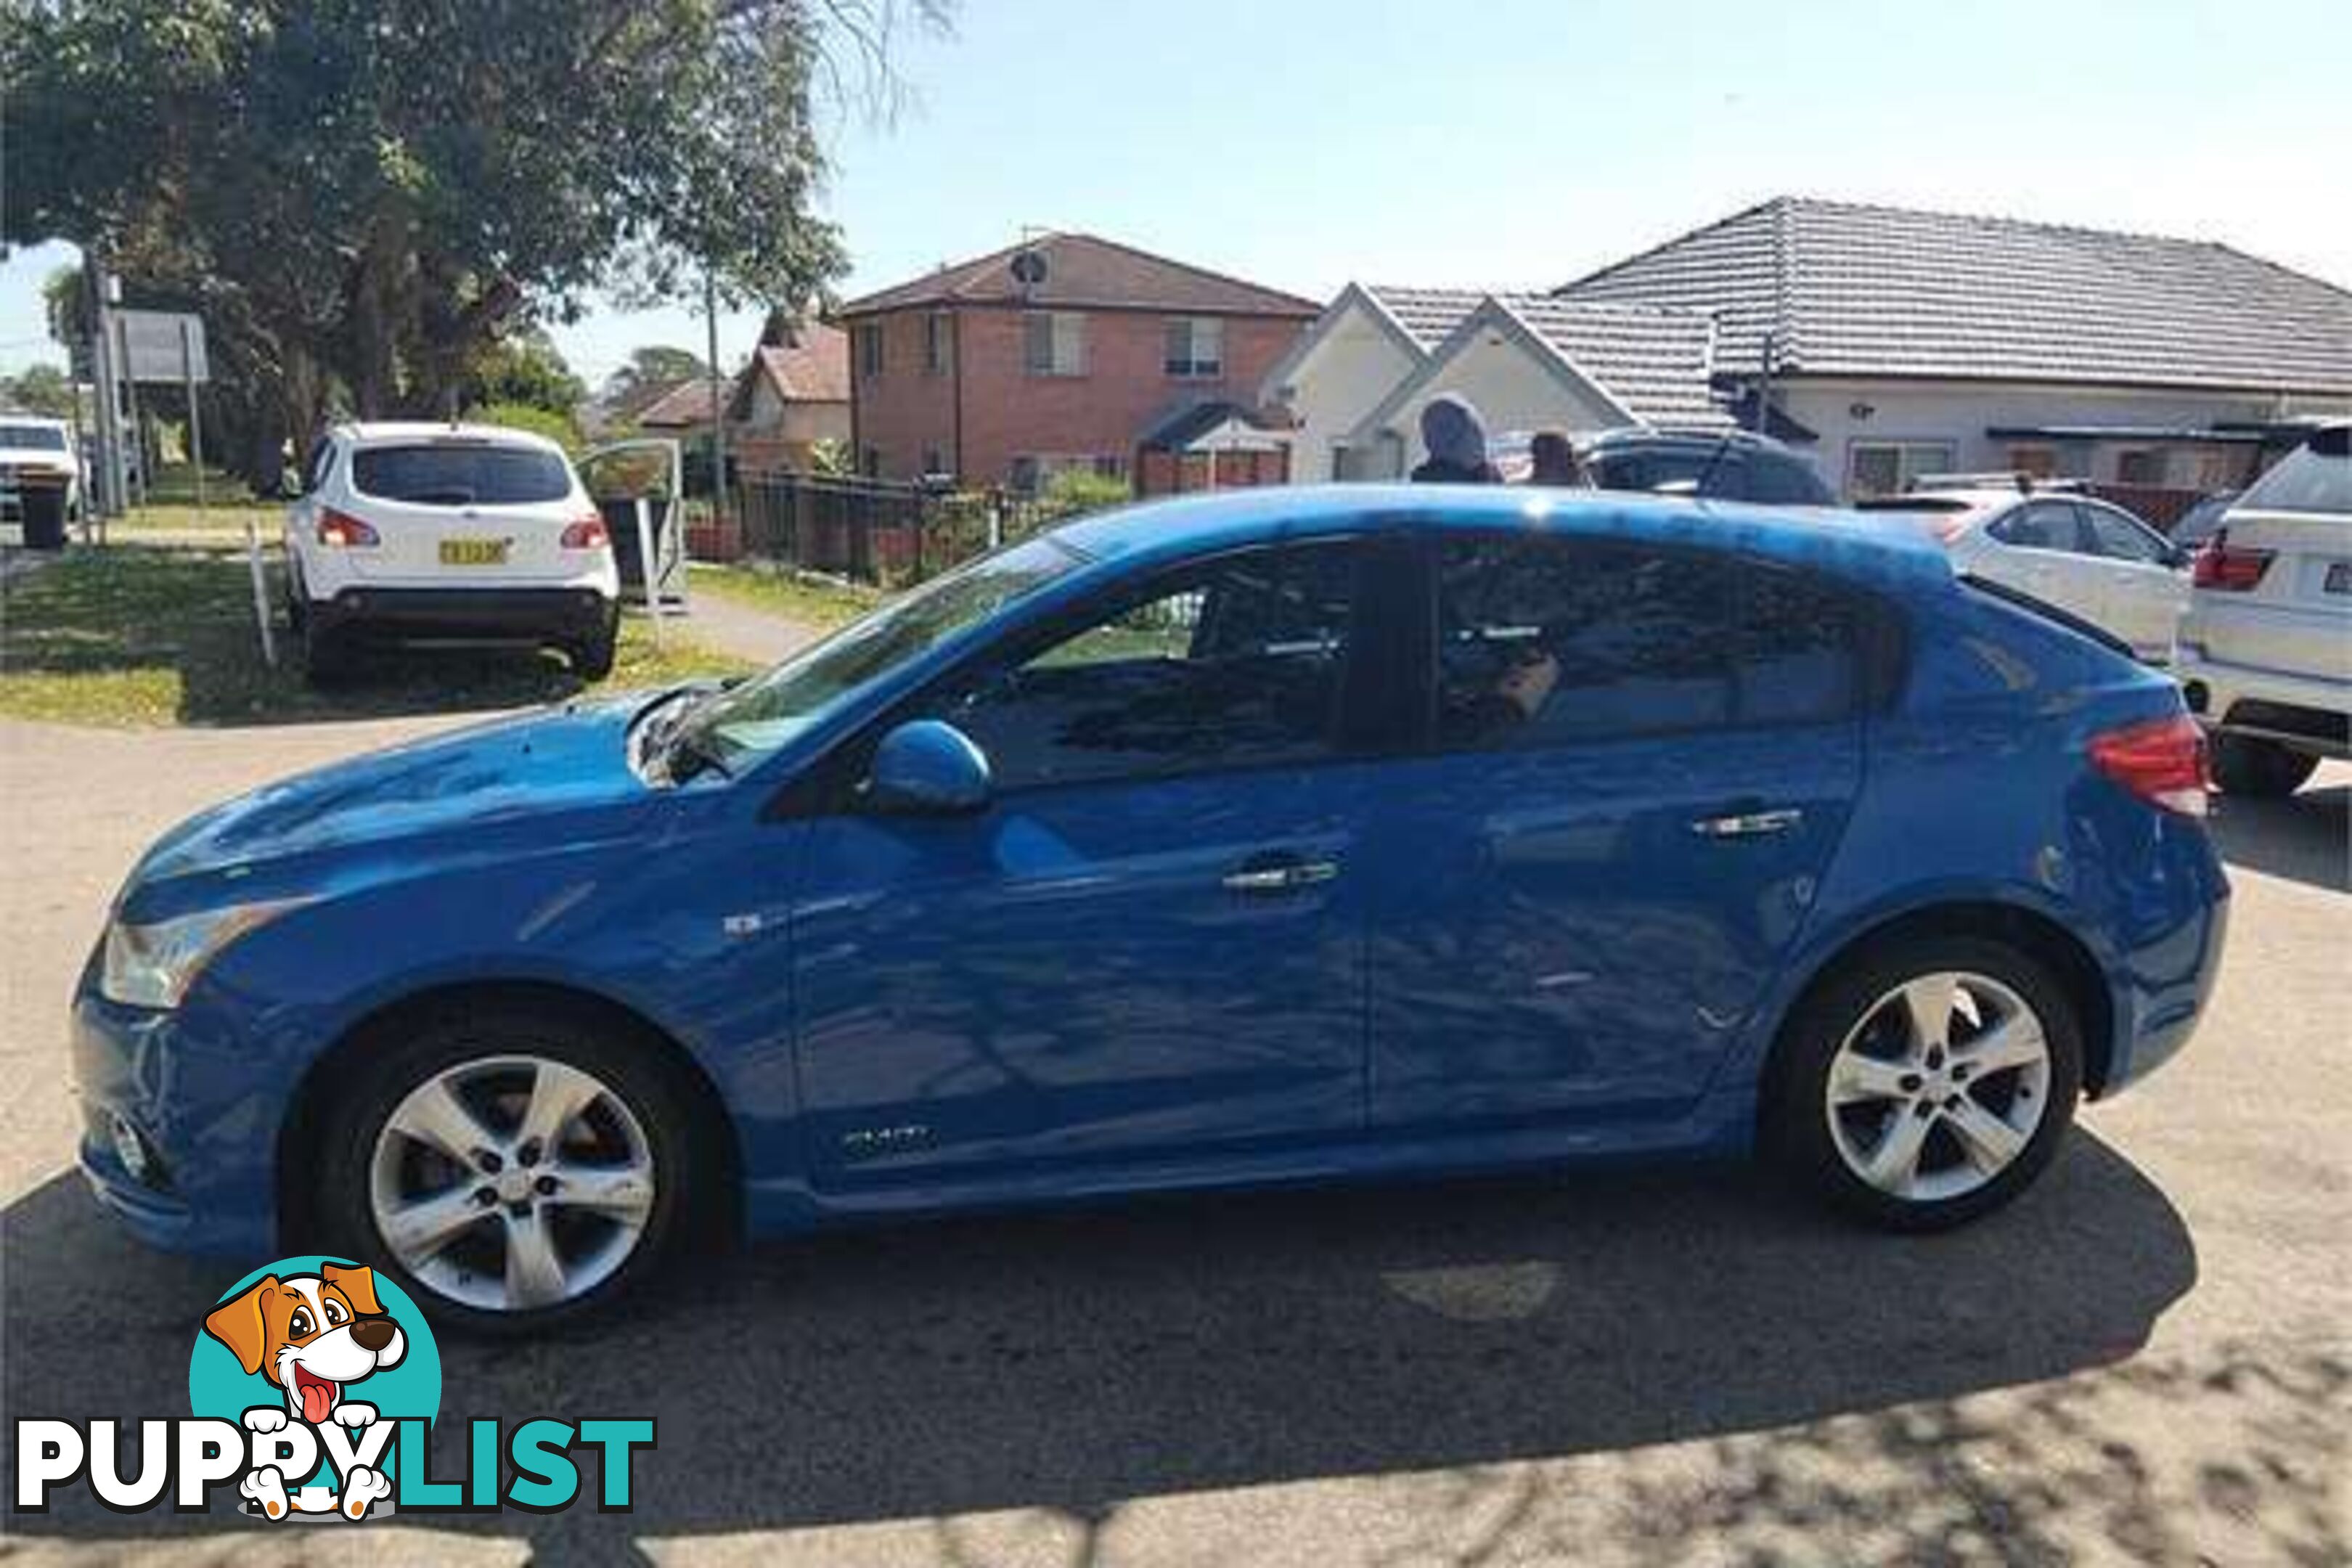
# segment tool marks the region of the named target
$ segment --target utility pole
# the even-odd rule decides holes
[[[726,450],[723,424],[724,416],[715,274],[706,267],[705,302],[710,400],[710,443],[712,457],[712,519],[714,533],[723,531],[726,510]],[[682,526],[683,508],[681,500],[678,526]],[[655,591],[649,575],[648,593]]]
[[[89,295],[90,335],[89,354],[96,416],[97,473],[93,477],[97,514],[101,518],[120,517],[125,510],[125,481],[116,346],[110,306],[120,291],[118,283],[109,275],[95,247],[85,251],[85,279]]]

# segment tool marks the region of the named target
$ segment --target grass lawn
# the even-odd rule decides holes
[[[237,500],[226,502],[208,497],[205,508],[201,511],[190,501],[157,502],[133,509],[106,524],[110,539],[135,542],[142,532],[163,531],[214,533],[242,541],[248,519],[257,523],[264,543],[275,542],[281,535],[284,511],[282,504]]]
[[[278,619],[278,668],[264,665],[255,631],[247,569],[241,552],[206,548],[161,549],[121,544],[79,552],[0,586],[0,715],[115,727],[289,722],[516,707],[563,700],[587,689],[559,655],[518,648],[396,649],[377,654],[344,686],[316,692],[303,683],[299,648]],[[744,673],[751,666],[696,647],[666,627],[666,647],[656,651],[642,620],[625,619],[619,660],[604,690],[660,684],[697,675]]]
[[[813,627],[829,629],[853,620],[889,597],[884,590],[810,576],[759,570],[746,566],[696,563],[692,568],[691,589],[696,593],[709,592]]]

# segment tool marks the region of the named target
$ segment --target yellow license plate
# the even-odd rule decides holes
[[[439,560],[442,564],[451,566],[493,566],[506,564],[509,541],[499,539],[448,539],[439,542]]]

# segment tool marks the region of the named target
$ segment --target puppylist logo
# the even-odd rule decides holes
[[[190,1356],[190,1417],[147,1417],[130,1425],[109,1419],[19,1418],[16,1423],[16,1510],[47,1512],[56,1489],[85,1483],[100,1505],[119,1512],[142,1512],[166,1501],[177,1512],[205,1511],[225,1492],[243,1512],[266,1520],[361,1521],[395,1511],[486,1513],[508,1507],[547,1513],[572,1506],[583,1489],[577,1451],[597,1449],[600,1511],[630,1510],[635,1452],[655,1446],[653,1418],[468,1422],[463,1479],[436,1479],[431,1436],[442,1394],[439,1353],[420,1310],[403,1289],[362,1265],[316,1256],[280,1260],[239,1280],[205,1317]],[[136,1428],[136,1460],[124,1459],[125,1426]]]

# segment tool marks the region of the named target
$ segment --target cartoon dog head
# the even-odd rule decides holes
[[[344,1386],[399,1363],[405,1351],[404,1335],[379,1306],[372,1269],[326,1263],[320,1274],[266,1278],[215,1309],[205,1320],[206,1331],[236,1354],[247,1373],[258,1372],[284,1391],[290,1414],[313,1426],[323,1425],[342,1402]]]

